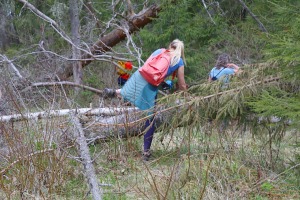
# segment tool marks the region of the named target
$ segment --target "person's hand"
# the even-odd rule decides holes
[[[233,64],[231,63],[229,63],[224,67],[229,68],[234,68]]]
[[[230,63],[229,62],[226,66],[233,69],[238,69],[239,68],[236,64]]]

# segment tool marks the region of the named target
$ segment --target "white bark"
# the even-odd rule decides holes
[[[112,116],[121,114],[125,112],[129,112],[134,110],[134,108],[131,108],[126,107],[122,108],[98,108],[94,109],[88,108],[72,109],[52,110],[39,112],[31,113],[16,114],[3,116],[0,116],[0,122],[13,122],[25,120],[39,119],[55,117],[67,116],[68,115],[72,112],[76,112],[78,114],[88,116],[99,115]]]
[[[100,188],[92,161],[89,151],[89,149],[86,138],[85,138],[83,129],[79,119],[74,113],[70,113],[71,123],[72,121],[74,127],[73,132],[75,139],[76,137],[76,142],[78,145],[78,149],[84,168],[85,175],[87,179],[90,190],[94,200],[101,200],[102,198],[102,192]]]
[[[8,59],[5,55],[1,55],[0,53],[0,55],[3,59],[3,62],[6,62],[8,65],[13,71],[18,78],[23,79],[23,77],[19,71],[15,66],[12,61]]]
[[[264,32],[268,32],[264,25],[262,23],[254,13],[252,12],[251,11],[247,5],[245,4],[243,0],[238,0],[243,7],[243,8],[247,10],[247,11],[251,16],[259,25],[260,29]]]
[[[216,24],[213,19],[209,11],[208,12],[208,8],[204,0],[202,0],[203,5],[208,14],[209,18],[210,18],[214,25],[216,25]]]
[[[33,83],[29,86],[22,90],[22,92],[26,92],[31,89],[35,87],[42,87],[46,86],[44,87],[51,86],[60,86],[67,85],[76,87],[80,87],[80,88],[88,90],[98,94],[102,94],[102,90],[100,90],[87,86],[81,84],[77,84],[73,82],[66,81],[63,81],[59,82],[43,82]]]

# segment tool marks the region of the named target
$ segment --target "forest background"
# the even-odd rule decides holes
[[[0,15],[0,71],[1,161],[0,196],[7,199],[299,199],[300,179],[300,164],[299,121],[300,117],[299,84],[300,77],[299,54],[300,50],[299,15],[300,2],[296,0],[172,0],[154,1],[54,0],[1,0]],[[156,134],[153,149],[154,159],[148,163],[140,161],[141,137],[116,138],[109,141],[91,141],[87,129],[84,120],[96,122],[95,118],[79,118],[80,123],[71,117],[16,120],[12,117],[6,121],[4,117],[19,114],[23,117],[28,113],[67,109],[121,107],[122,103],[119,99],[107,100],[101,96],[104,87],[117,87],[116,67],[119,60],[131,60],[135,67],[140,67],[151,52],[160,47],[165,47],[176,37],[184,42],[186,62],[185,72],[190,94],[194,97],[184,101],[179,112],[174,102],[182,97],[181,92],[161,97],[160,105],[176,112],[168,114]],[[208,74],[220,53],[229,53],[233,62],[241,67],[242,72],[231,80],[230,86],[225,90],[217,83],[207,84]],[[84,142],[77,141],[79,137],[88,138],[88,152],[82,153]],[[103,136],[104,130],[98,126],[95,133]]]

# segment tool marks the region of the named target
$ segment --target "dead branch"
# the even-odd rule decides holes
[[[133,6],[130,0],[128,0],[126,1],[127,5],[127,16],[131,17],[135,15]]]
[[[124,112],[131,112],[136,108],[123,107],[125,108],[98,108],[94,109],[88,108],[72,109],[52,110],[40,112],[31,113],[27,113],[10,115],[0,116],[0,122],[14,122],[26,120],[41,119],[56,117],[66,116],[70,114],[70,112],[74,112],[81,115],[88,116],[98,115],[109,116],[122,114]]]
[[[10,164],[2,170],[0,172],[1,175],[5,174],[6,172],[16,164],[22,161],[29,159],[34,156],[38,155],[43,154],[54,151],[56,149],[45,149],[43,150],[39,150],[41,151],[34,152],[23,157],[20,157],[16,160]],[[69,146],[65,148],[68,149],[74,146],[73,144],[72,146]]]
[[[51,24],[52,25],[57,28],[59,27],[57,23],[53,20],[47,16],[43,13],[41,12],[35,7],[27,1],[25,0],[17,0],[20,2],[24,4],[24,6],[28,8],[34,13],[38,16],[40,17]]]
[[[162,105],[151,115],[145,115],[145,112],[134,110],[129,113],[125,113],[109,117],[103,117],[94,121],[89,122],[84,125],[86,134],[89,139],[96,141],[107,141],[111,140],[115,138],[127,138],[142,135],[144,129],[143,127],[147,119],[154,118],[156,126],[157,128],[164,124],[168,125],[167,122],[171,122],[174,116],[181,116],[184,109],[191,106],[196,102],[207,100],[221,95],[228,94],[234,94],[239,91],[252,87],[256,85],[275,82],[279,80],[279,76],[261,81],[254,82],[237,88],[205,96],[192,97],[192,98],[188,100],[184,100],[176,105],[167,108]],[[180,126],[178,125],[172,125],[175,126]]]
[[[90,54],[90,52],[86,51],[87,50],[81,48],[77,45],[74,44],[70,38],[59,26],[55,21],[46,15],[42,12],[38,10],[35,6],[29,3],[28,1],[24,0],[17,0],[25,5],[23,6],[26,7],[32,11],[35,14],[39,17],[47,22],[49,22],[53,29],[66,41],[73,46],[77,48],[77,49],[82,51],[86,53],[86,54]],[[72,68],[72,64],[70,67]]]
[[[247,10],[247,11],[252,17],[259,25],[259,28],[264,32],[268,32],[267,30],[257,17],[252,11],[251,13],[251,11],[247,5],[242,1],[244,0],[238,0],[245,10]]]
[[[96,22],[97,29],[98,27],[100,30],[101,26],[100,21],[97,16],[96,13],[96,12],[92,4],[92,1],[90,0],[84,0],[84,3],[83,4],[90,14],[94,19]]]
[[[78,145],[78,149],[84,168],[85,175],[87,179],[90,190],[92,194],[94,200],[101,200],[102,192],[100,187],[99,189],[99,185],[93,164],[93,162],[90,155],[89,149],[86,138],[85,137],[83,129],[79,119],[75,114],[74,112],[70,114],[70,119],[73,124],[74,128],[73,129],[73,134],[75,138]]]
[[[18,78],[23,79],[23,77],[19,71],[15,66],[12,61],[8,59],[5,55],[1,55],[0,53],[0,55],[3,59],[3,62],[7,63],[9,67],[13,70],[14,73]]]
[[[76,87],[91,91],[97,94],[98,94],[102,95],[103,91],[87,86],[81,84],[77,84],[73,82],[63,81],[61,82],[47,82],[33,83],[29,86],[22,90],[22,92],[26,92],[34,87],[38,87],[53,86],[60,86],[67,85]]]
[[[204,7],[207,12],[209,17],[213,23],[213,24],[217,25],[216,24],[213,19],[210,13],[206,4],[204,0],[202,0],[202,3]]]
[[[105,53],[106,52],[111,50],[111,48],[126,38],[126,34],[121,28],[117,28],[101,38],[90,48],[90,53],[87,53],[83,54],[82,59],[82,68],[83,68],[89,64],[94,60],[97,60],[92,56],[96,55],[100,55]],[[128,24],[129,29],[128,29],[130,34],[131,34],[139,30],[152,21],[152,19],[157,17],[159,10],[160,12],[160,8],[159,6],[154,4],[148,8],[133,16],[128,19],[128,21],[124,21],[121,23],[125,23]],[[73,75],[72,69],[72,65],[65,65],[67,66],[62,66],[56,74],[56,80],[61,81],[63,81]]]
[[[102,55],[106,52],[111,50],[111,48],[126,38],[126,34],[122,28],[117,28],[101,38],[88,50],[83,49],[73,43],[69,36],[61,29],[55,21],[40,11],[26,0],[17,0],[25,5],[24,6],[31,10],[35,14],[39,17],[48,22],[49,22],[56,32],[61,35],[61,37],[74,47],[83,52],[81,60],[82,69],[94,60],[96,60],[96,56]],[[159,6],[154,4],[146,9],[144,9],[140,12],[129,17],[122,21],[122,24],[127,24],[128,28],[128,33],[131,34],[139,30],[152,21],[152,19],[157,17],[160,10],[161,10]],[[67,65],[61,66],[55,75],[55,80],[60,81],[64,81],[68,78],[73,75],[72,63],[68,63]]]

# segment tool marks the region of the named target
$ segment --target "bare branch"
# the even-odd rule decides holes
[[[2,175],[6,173],[7,171],[8,170],[16,164],[20,162],[21,161],[25,161],[23,160],[29,159],[34,156],[38,155],[43,154],[54,151],[56,149],[46,149],[42,150],[35,152],[29,154],[23,157],[20,157],[16,160],[0,171],[1,176]],[[67,149],[72,147],[75,145],[71,145],[71,146],[66,147]]]
[[[127,16],[131,17],[135,15],[134,10],[132,4],[130,0],[126,0],[127,6]]]
[[[100,20],[97,18],[95,9],[94,8],[92,5],[92,1],[90,0],[84,0],[84,4],[83,4],[88,11],[94,19],[96,22],[97,29],[98,28],[100,29],[101,27]]]
[[[75,114],[76,113],[71,113],[70,115],[70,119],[74,126],[73,131],[74,136],[79,147],[78,148],[79,153],[82,160],[82,163],[84,167],[85,173],[86,178],[87,178],[90,189],[94,200],[101,200],[102,198],[102,191],[99,187],[99,185],[93,164],[90,154],[89,148],[84,133],[82,126],[79,119]]]
[[[267,30],[257,17],[254,13],[252,13],[250,9],[248,7],[242,0],[238,0],[245,10],[247,10],[247,11],[252,17],[259,25],[259,29],[260,27],[261,31],[265,32],[269,32]]]
[[[31,4],[28,1],[24,0],[17,0],[20,2],[24,4],[24,6],[28,7],[30,10],[38,16],[40,17],[51,24],[52,25],[57,28],[59,28],[58,24],[53,20],[47,16],[43,13],[41,12]]]
[[[75,83],[73,82],[63,81],[61,82],[47,82],[33,83],[29,86],[21,91],[24,92],[25,92],[33,88],[34,87],[52,86],[58,86],[67,85],[76,87],[88,90],[94,92],[98,94],[102,94],[103,92],[104,91],[100,90],[87,86],[80,84]]]
[[[112,31],[106,35],[104,36],[93,45],[90,49],[90,53],[85,53],[82,57],[82,66],[83,68],[89,64],[94,60],[96,60],[94,57],[95,53],[97,55],[105,54],[104,53],[111,50],[111,47],[115,46],[118,43],[122,41],[126,38],[126,34],[123,30],[118,28]],[[152,19],[157,17],[160,10],[159,6],[155,4],[128,19],[129,21],[128,22],[124,21],[124,23],[128,23],[128,28],[129,26],[128,32],[131,34],[139,30],[152,21]],[[61,81],[64,80],[73,75],[72,70],[72,66],[68,65],[67,66],[63,66],[56,74],[57,80]]]
[[[3,59],[3,61],[7,63],[11,68],[14,72],[17,77],[21,79],[23,79],[23,77],[20,73],[19,71],[15,66],[12,61],[8,59],[5,55],[1,55],[0,53],[0,55]]]
[[[20,2],[24,4],[24,6],[31,10],[32,12],[42,19],[50,23],[50,24],[57,33],[66,41],[73,46],[74,46],[78,49],[86,53],[86,54],[90,54],[91,53],[84,49],[83,49],[78,46],[75,45],[69,37],[59,26],[55,21],[40,11],[33,5],[28,2],[29,1],[23,0],[17,0]],[[92,56],[91,54],[90,56]]]
[[[207,4],[206,6],[205,0],[202,0],[202,3],[209,16],[209,17],[213,23],[213,24],[217,25],[216,24],[213,19],[209,11],[208,12]]]

